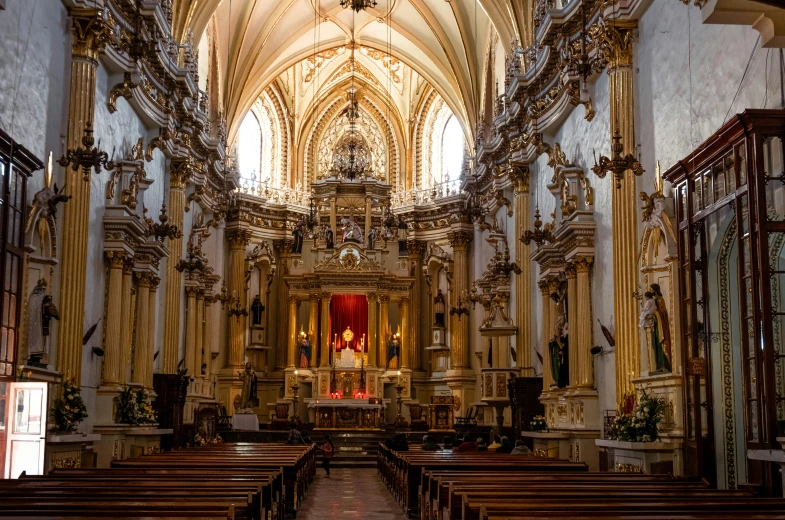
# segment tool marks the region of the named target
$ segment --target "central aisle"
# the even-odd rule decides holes
[[[406,517],[381,480],[376,469],[365,469],[335,468],[331,470],[331,478],[327,479],[322,468],[318,467],[317,474],[304,503],[297,513],[298,520],[336,520],[353,519],[382,520],[406,520]]]

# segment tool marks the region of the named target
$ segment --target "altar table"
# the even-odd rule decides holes
[[[366,399],[322,399],[309,403],[308,407],[313,409],[315,420],[315,430],[345,429],[356,430],[381,430],[384,404],[371,403]]]
[[[242,430],[259,431],[259,422],[257,414],[234,414],[232,417],[232,430]]]

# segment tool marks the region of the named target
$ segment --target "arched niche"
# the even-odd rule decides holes
[[[431,244],[424,259],[422,267],[425,281],[428,287],[429,303],[426,314],[431,332],[430,340],[426,350],[431,352],[429,363],[431,373],[446,371],[449,367],[450,321],[449,316],[452,286],[453,261],[448,253],[438,245]],[[442,325],[437,324],[436,307],[439,298],[443,299],[444,314]]]
[[[254,356],[255,367],[268,367],[268,352],[272,347],[270,343],[270,305],[277,303],[271,300],[272,286],[277,268],[274,253],[269,242],[263,241],[254,247],[246,256],[246,279],[248,300],[247,305],[249,312],[248,320],[249,326],[247,348],[250,356]]]

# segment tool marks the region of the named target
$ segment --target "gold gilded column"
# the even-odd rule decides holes
[[[516,323],[518,330],[515,340],[517,359],[516,366],[522,369],[521,374],[525,376],[534,376],[535,372],[533,367],[532,356],[531,302],[531,270],[530,247],[519,240],[515,243],[516,251],[516,262],[522,272],[515,277],[515,285]],[[516,182],[514,190],[515,194],[515,236],[519,237],[530,228],[530,211],[529,180],[528,169]]]
[[[636,265],[637,257],[637,194],[634,175],[629,171],[625,173],[620,189],[613,188],[612,204],[614,311],[616,350],[616,401],[621,404],[624,396],[634,391],[631,379],[639,375],[640,361],[638,318],[638,304],[633,295],[637,288],[638,274]],[[621,134],[624,147],[621,155],[636,154],[634,128],[633,32],[636,26],[634,21],[609,20],[603,27],[598,39],[608,61],[611,137],[618,130]],[[613,176],[607,182],[615,183]]]
[[[421,369],[421,336],[422,318],[423,312],[420,312],[421,308],[421,289],[423,281],[422,262],[426,249],[426,243],[423,241],[409,240],[407,246],[410,269],[410,275],[415,279],[411,291],[411,300],[414,310],[410,316],[410,325],[409,329],[410,345],[409,351],[410,363],[410,367],[416,370]]]
[[[210,297],[205,297],[204,302],[203,342],[202,361],[206,368],[204,376],[205,380],[209,380],[211,374],[212,352],[212,307],[213,299]]]
[[[593,259],[589,257],[579,257],[573,260],[577,273],[577,296],[576,300],[577,314],[577,326],[570,326],[571,331],[577,332],[577,344],[579,373],[577,383],[581,387],[593,388],[593,356],[590,351],[593,345],[590,282],[590,270]]]
[[[372,220],[372,199],[370,196],[366,196],[365,201],[365,217],[364,236],[365,244],[368,245],[367,239],[368,241],[369,232],[371,228]]]
[[[192,286],[186,286],[187,303],[186,308],[185,354],[185,367],[189,376],[194,377],[198,374],[196,367],[196,341],[197,309],[196,298],[198,291],[198,287]]]
[[[283,276],[288,274],[293,243],[289,240],[278,240],[274,242],[274,246],[279,253],[279,259],[282,268],[278,272],[278,284],[279,302],[287,302],[289,297],[289,291]],[[286,341],[288,332],[288,314],[282,306],[278,308],[278,321],[276,353],[276,370],[281,370],[285,368],[287,364],[286,356],[287,358],[288,349]]]
[[[378,349],[377,353],[380,366],[384,368],[388,367],[387,358],[387,344],[390,339],[389,324],[389,295],[385,294],[381,294],[379,297],[379,320],[377,329],[378,331]]]
[[[538,282],[542,298],[542,346],[543,368],[543,388],[546,392],[554,382],[552,376],[549,344],[552,334],[550,318],[550,310],[551,302],[549,286],[547,279],[543,279]]]
[[[176,373],[179,362],[180,328],[182,289],[182,273],[178,271],[176,267],[183,254],[183,241],[182,237],[169,239],[168,245],[171,252],[166,263],[166,275],[164,321],[164,328],[162,372],[168,374]],[[170,165],[168,209],[169,222],[181,230],[183,229],[183,219],[185,203],[185,185],[191,174],[191,164],[187,161],[176,161]]]
[[[330,355],[332,342],[332,338],[330,336],[330,320],[329,322],[330,310],[329,306],[330,304],[331,294],[327,292],[323,292],[321,295],[321,353],[320,367],[326,367],[330,366]]]
[[[317,341],[319,324],[319,294],[311,294],[309,297],[309,327],[308,332],[312,346],[311,352],[310,367],[317,367],[318,355]]]
[[[122,319],[122,300],[123,268],[127,256],[125,252],[108,251],[106,255],[109,265],[107,281],[108,285],[106,310],[105,353],[103,360],[102,381],[104,385],[117,385],[121,381],[122,353],[121,337]]]
[[[410,332],[410,301],[408,297],[402,297],[399,303],[401,326],[400,351],[401,368],[406,369],[410,368],[409,360],[410,360],[411,339]]]
[[[329,199],[330,217],[330,228],[333,234],[333,241],[336,246],[338,244],[337,221],[336,197],[332,196]]]
[[[150,317],[152,313],[149,308],[150,297],[151,277],[150,273],[136,272],[137,284],[137,289],[136,330],[133,369],[133,382],[147,386],[148,372],[150,373],[149,379],[152,380],[152,356],[149,354],[151,339],[154,335],[154,329],[150,325]]]
[[[83,181],[84,171],[74,171],[69,167],[66,171],[66,192],[72,197],[63,210],[59,308],[60,312],[56,356],[56,367],[66,380],[73,379],[77,387],[81,385],[82,341],[85,331],[85,302],[90,196],[90,182]],[[66,145],[68,149],[80,148],[85,126],[93,125],[96,87],[96,75],[99,54],[112,34],[111,29],[103,19],[100,9],[81,9],[73,8],[69,10],[72,21],[72,48]]]
[[[121,360],[120,383],[125,386],[130,380],[130,372],[128,369],[132,361],[131,357],[132,349],[132,332],[133,328],[132,317],[133,265],[132,261],[126,261],[123,266],[122,291],[121,318],[120,343],[121,343]]]
[[[239,299],[241,309],[247,306],[245,279],[245,265],[246,247],[250,238],[250,231],[235,228],[225,232],[230,245],[229,269],[231,274],[230,279],[229,294],[234,298]],[[229,324],[229,343],[230,347],[228,363],[228,367],[240,369],[244,366],[245,346],[246,316],[239,315],[230,317]]]
[[[370,293],[367,295],[368,303],[368,339],[367,343],[368,351],[368,367],[377,367],[377,359],[378,331],[378,322],[377,317],[379,296],[375,293]]]
[[[567,281],[567,290],[568,314],[567,318],[569,342],[568,349],[569,386],[574,388],[578,384],[580,368],[578,341],[578,335],[576,330],[579,319],[578,316],[578,306],[572,302],[577,302],[577,272],[574,264],[568,263],[566,267]]]
[[[472,232],[460,230],[449,232],[448,238],[453,249],[454,273],[452,300],[451,304],[454,308],[458,303],[458,297],[465,297],[468,293],[468,250],[473,236]],[[467,315],[461,317],[454,315],[451,319],[451,369],[469,368],[469,339],[470,319]],[[465,306],[469,303],[464,301]]]
[[[297,326],[297,315],[300,303],[297,297],[290,294],[289,301],[288,326],[287,342],[288,350],[287,368],[293,368],[298,365],[296,360],[298,349],[296,324]]]
[[[196,298],[195,348],[195,373],[197,376],[201,376],[202,372],[201,366],[203,362],[204,356],[203,352],[204,348],[204,338],[203,334],[204,314],[205,305],[204,290],[200,288],[197,293]]]
[[[143,383],[146,388],[153,389],[154,356],[156,349],[156,343],[157,317],[158,313],[157,308],[157,289],[160,282],[160,278],[151,275],[148,302],[148,308],[149,312],[148,323],[149,330],[147,339],[147,343],[145,369],[145,375]]]

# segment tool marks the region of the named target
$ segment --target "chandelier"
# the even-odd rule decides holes
[[[526,230],[519,239],[526,245],[529,245],[533,241],[539,249],[546,241],[551,243],[555,242],[555,238],[550,228],[547,225],[544,229],[540,213],[539,208],[536,208],[534,217],[535,217],[533,224],[533,230]]]
[[[581,30],[579,43],[579,49],[574,48],[570,41],[569,36],[565,36],[564,43],[561,53],[561,58],[566,64],[568,73],[573,76],[577,76],[581,77],[579,96],[581,103],[585,103],[589,101],[588,83],[588,77],[593,73],[599,73],[603,67],[603,63],[599,56],[592,57],[589,53],[589,49],[588,36],[586,28],[587,23],[586,18],[585,8],[582,4],[581,9]]]
[[[622,141],[622,137],[617,127],[613,137],[613,143],[611,147],[612,154],[611,159],[605,156],[601,156],[598,164],[595,152],[594,158],[595,164],[591,169],[599,178],[604,179],[607,173],[610,172],[614,174],[616,188],[621,190],[624,174],[627,170],[631,170],[635,176],[640,176],[645,172],[640,163],[634,155],[628,154],[623,156],[624,148]]]
[[[356,12],[360,13],[359,12],[368,8],[372,8],[376,7],[377,3],[375,0],[341,0],[339,5],[343,8],[350,8]]]

